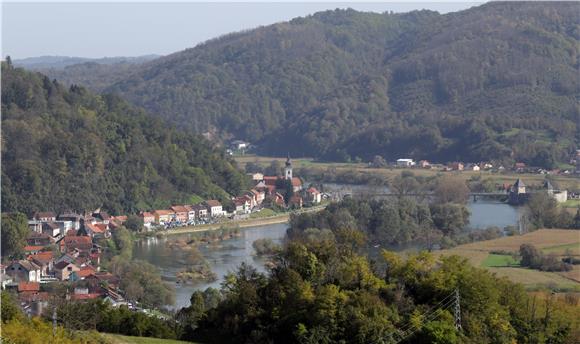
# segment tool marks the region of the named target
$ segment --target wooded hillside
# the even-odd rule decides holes
[[[508,163],[516,160],[550,168],[567,159],[580,142],[580,108],[575,100],[580,95],[578,61],[580,30],[578,22],[579,3],[490,3],[464,11],[442,15],[429,11],[418,11],[402,14],[363,13],[352,10],[327,11],[286,22],[228,35],[136,67],[123,75],[110,79],[113,85],[104,89],[120,93],[130,101],[195,132],[216,131],[223,138],[241,138],[260,145],[262,153],[281,155],[308,156],[331,160],[369,159],[378,154],[390,160],[402,156],[439,161],[504,159]],[[93,82],[103,89],[103,80]]]
[[[109,95],[97,96],[77,85],[66,88],[39,73],[28,72],[2,63],[2,211],[19,211],[27,213],[42,210],[64,211],[69,210],[83,211],[103,207],[114,214],[167,206],[174,202],[188,202],[194,195],[223,199],[228,198],[227,192],[235,194],[244,188],[245,178],[225,156],[202,138],[176,130],[164,123],[162,119],[153,117],[133,107],[118,97]]]

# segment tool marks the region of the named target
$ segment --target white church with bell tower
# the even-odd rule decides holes
[[[292,172],[292,165],[291,160],[289,155],[288,153],[287,159],[285,163],[285,170],[284,168],[285,174],[285,179],[290,180],[292,180],[293,177]]]

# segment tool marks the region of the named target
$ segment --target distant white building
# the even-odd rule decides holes
[[[396,164],[397,166],[404,167],[408,167],[416,165],[414,164],[416,163],[412,160],[414,159],[403,158],[405,159],[397,159]]]
[[[230,148],[232,150],[244,150],[248,148],[249,148],[249,143],[241,140],[236,140],[232,142],[231,141]]]

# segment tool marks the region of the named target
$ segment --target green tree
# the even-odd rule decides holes
[[[30,231],[28,227],[28,221],[25,215],[21,213],[2,213],[1,233],[2,239],[2,256],[6,257],[19,258],[23,255],[24,251],[23,250],[26,243],[26,239]]]
[[[531,221],[536,227],[541,228],[547,227],[548,228],[556,227],[558,223],[558,212],[556,200],[551,197],[546,193],[542,192],[538,192],[531,195],[531,196],[527,204],[529,211]]]
[[[144,225],[143,218],[137,215],[132,214],[128,216],[126,222],[125,220],[124,226],[128,229],[134,232],[141,232],[143,229]]]
[[[469,189],[466,184],[464,180],[458,177],[445,176],[447,177],[440,177],[438,181],[434,191],[435,197],[439,203],[464,203],[468,200],[469,194]]]
[[[23,320],[24,316],[17,303],[13,296],[8,292],[2,289],[1,296],[1,319],[3,323],[6,323],[13,320]]]

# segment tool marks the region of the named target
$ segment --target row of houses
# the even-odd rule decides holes
[[[464,171],[462,170],[475,171],[489,170],[493,169],[493,165],[489,162],[473,163],[466,163],[455,161],[456,162],[451,162],[445,165],[436,164],[432,164],[426,160],[421,160],[416,163],[413,159],[407,158],[396,159],[395,165],[398,167],[414,167],[428,169],[435,168],[439,168],[445,171]]]
[[[240,195],[232,198],[233,208],[231,212],[226,211],[221,203],[217,200],[208,200],[199,204],[189,205],[175,205],[168,208],[139,213],[147,229],[154,225],[183,224],[194,224],[222,217],[241,216],[249,214],[253,211],[261,208],[265,203],[282,207],[301,207],[306,203],[321,203],[322,195],[314,186],[303,191],[301,179],[292,175],[292,163],[288,156],[283,176],[265,176],[260,173],[250,174],[254,183],[254,187]],[[280,185],[291,187],[294,194],[289,199],[285,199],[286,189],[280,191]],[[289,183],[279,183],[285,180]]]
[[[209,200],[199,204],[189,205],[176,205],[172,206],[168,209],[162,209],[145,212],[141,212],[139,215],[143,220],[144,225],[149,228],[155,224],[164,225],[171,223],[190,224],[200,221],[204,221],[213,218],[222,217],[228,213],[223,210],[222,204],[216,200]]]

